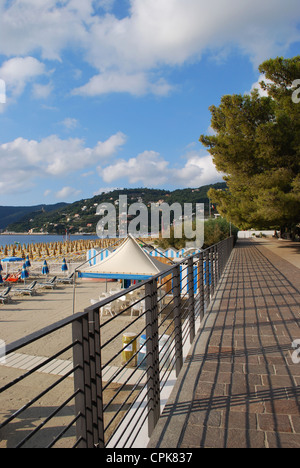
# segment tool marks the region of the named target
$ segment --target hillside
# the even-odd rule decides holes
[[[53,212],[58,210],[68,205],[65,203],[59,203],[54,205],[47,205],[43,204],[43,205],[21,207],[9,206],[0,206],[0,230],[6,229],[11,224],[20,222],[25,216],[30,215],[30,218],[42,213],[49,212]]]
[[[90,233],[95,233],[97,223],[99,219],[96,215],[96,209],[99,204],[104,203],[111,203],[115,205],[118,216],[118,201],[120,195],[127,195],[129,205],[136,202],[140,202],[150,207],[150,203],[156,203],[164,201],[170,205],[175,202],[182,203],[205,203],[206,214],[208,214],[208,203],[207,192],[211,187],[223,190],[226,188],[226,183],[215,184],[193,189],[187,189],[171,191],[163,190],[142,188],[117,190],[107,193],[103,193],[92,198],[78,201],[69,205],[65,204],[54,211],[47,210],[39,211],[35,210],[27,213],[22,219],[7,226],[7,231],[12,232],[43,232],[51,234],[64,234],[66,231],[71,234],[79,232]]]

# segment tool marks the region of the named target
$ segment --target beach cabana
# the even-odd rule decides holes
[[[150,256],[136,241],[130,234],[123,243],[111,254],[96,265],[89,267],[84,267],[79,273],[79,277],[86,278],[102,278],[111,279],[134,280],[143,280],[148,279],[156,274],[161,273],[169,269],[171,266],[161,262],[155,258]]]
[[[177,249],[171,248],[169,248],[164,251],[164,255],[168,258],[177,258],[179,255],[179,253]]]
[[[89,260],[90,267],[91,266],[95,265],[98,263],[109,256],[111,253],[111,249],[107,248],[106,249],[100,248],[92,248],[94,249],[90,249],[87,253],[87,260]]]
[[[153,257],[162,257],[164,256],[164,252],[160,249],[156,248],[154,249],[150,252],[150,256]]]
[[[8,265],[22,262],[23,265],[24,259],[20,257],[10,256],[12,257],[7,257],[1,260],[3,262],[6,264],[6,274],[8,271]]]

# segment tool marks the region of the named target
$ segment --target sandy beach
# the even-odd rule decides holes
[[[19,296],[12,293],[12,303],[0,305],[0,338],[8,344],[16,341],[72,315],[73,311],[73,285],[59,285],[55,290],[38,289],[37,296]],[[18,419],[0,434],[0,448],[15,446],[21,435],[25,436],[28,427],[35,427],[58,405],[63,403],[74,391],[73,377],[70,376],[51,391],[30,408]],[[0,365],[0,387],[24,374],[23,363],[25,359],[47,358],[72,343],[72,328],[69,326],[21,349],[17,353],[15,362],[11,365]],[[0,421],[4,420],[13,412],[24,405],[39,392],[58,381],[62,375],[55,375],[55,369],[51,372],[39,372],[15,386],[9,391],[1,395]],[[91,303],[91,299],[97,300],[102,292],[109,288],[116,287],[116,283],[92,282],[76,280],[75,313],[84,311]],[[61,426],[65,427],[74,416],[74,399],[67,406],[51,423],[47,430],[42,431],[42,437],[26,446],[38,447],[51,440],[52,434]],[[109,340],[112,336],[128,325],[128,330],[137,333],[142,328],[141,320],[135,326],[129,312],[102,329],[102,344]],[[112,357],[117,349],[122,350],[122,334],[103,350],[103,364]],[[76,438],[73,427],[58,445],[66,447],[73,445]],[[59,356],[56,365],[72,362],[72,349]],[[111,384],[104,394],[105,401],[109,401],[116,393],[119,385]],[[116,399],[113,406],[120,404],[124,401],[124,390]],[[120,356],[111,364],[121,366],[121,360]],[[106,315],[101,318],[101,323],[105,323],[111,316]],[[113,413],[107,412],[106,418],[110,418]]]

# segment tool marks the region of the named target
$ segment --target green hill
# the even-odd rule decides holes
[[[8,225],[7,230],[11,232],[46,232],[50,234],[64,234],[67,230],[70,234],[79,232],[90,233],[95,233],[98,220],[96,213],[97,206],[102,203],[110,203],[115,204],[118,216],[118,201],[120,195],[127,195],[127,200],[129,205],[136,202],[140,202],[150,207],[150,203],[156,203],[160,201],[164,201],[170,205],[175,202],[182,203],[204,203],[207,215],[208,213],[208,203],[207,192],[211,187],[223,190],[227,187],[225,182],[193,189],[187,189],[171,191],[164,190],[143,188],[116,190],[108,193],[103,193],[90,199],[84,199],[68,205],[64,204],[57,209],[53,210],[34,210],[27,212],[23,218]]]
[[[38,214],[56,211],[63,207],[68,205],[65,203],[60,203],[53,205],[42,205],[21,207],[7,206],[0,206],[0,229],[2,230],[7,228],[11,224],[20,222],[25,216],[30,215],[31,218]]]

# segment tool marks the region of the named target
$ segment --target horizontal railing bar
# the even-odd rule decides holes
[[[66,400],[47,417],[45,419],[42,423],[33,430],[20,442],[18,444],[15,448],[19,448],[21,447],[29,440],[40,430],[57,414],[79,393],[79,390],[77,390]]]
[[[136,413],[140,407],[143,402],[142,399],[141,401],[136,409],[136,410],[131,417],[131,418],[128,422],[128,423],[132,422],[132,421],[136,415]],[[117,431],[123,423],[126,416],[126,414],[118,424],[116,429],[115,432],[116,433]],[[127,426],[122,432],[119,437],[119,438],[116,442],[116,447],[118,443],[123,436],[126,430],[127,430]],[[127,415],[129,411],[130,411],[140,395],[137,395],[137,396],[130,406],[129,410],[127,411]],[[148,408],[146,404],[143,410],[144,412],[146,408],[148,411]],[[115,434],[113,434],[109,439],[110,441]],[[148,390],[145,395],[146,397],[148,394]]]
[[[26,373],[12,381],[3,387],[0,388],[0,394],[12,387],[31,375],[32,374],[51,362],[55,359],[63,354],[67,351],[75,346],[76,342],[69,344],[66,348],[65,348],[49,358],[37,365]]]
[[[119,368],[119,370],[115,373],[114,374],[108,382],[105,383],[107,384],[103,386],[103,391],[107,389],[110,384],[114,382],[112,381],[115,380],[119,375],[123,373],[126,367],[126,365],[123,365],[123,366]],[[141,351],[139,350],[143,347],[139,348],[133,357],[135,357]],[[108,364],[104,364],[106,365],[102,367],[102,372],[104,368],[107,367]],[[115,359],[116,356],[114,356],[111,360]],[[132,372],[131,377],[133,374]],[[138,370],[138,368],[135,369]]]
[[[144,423],[148,417],[149,411],[147,405],[145,405],[143,409],[141,411],[139,417],[140,418],[147,409],[147,412],[143,421],[139,421],[139,425],[134,428],[136,430],[140,431],[140,430],[143,426]],[[124,443],[123,447],[127,447],[126,446],[128,443],[130,438],[132,438],[132,443],[134,443],[136,435],[134,438],[132,432],[127,438]],[[137,410],[139,410],[142,403],[143,402],[141,402],[138,407]],[[130,423],[133,421],[133,417],[129,420],[129,424]],[[123,435],[125,431],[125,429],[122,434]],[[131,444],[131,446],[129,448],[133,446]]]
[[[73,368],[53,384],[47,388],[42,392],[21,408],[18,410],[2,423],[0,425],[0,430],[22,413],[31,406],[42,397],[46,395],[50,391],[62,382],[70,375],[75,372],[76,368]]]
[[[122,403],[118,411],[119,412],[116,412],[105,428],[105,432],[107,432],[107,431],[120,412],[127,402],[129,398],[132,394],[132,391]],[[138,394],[130,404],[129,408],[127,412],[131,409],[136,402],[136,401],[144,389],[148,384],[148,379],[143,386],[141,388]],[[118,426],[119,428],[126,416],[127,415],[125,415],[118,424],[117,428]],[[135,387],[136,388],[138,388],[138,383],[142,380],[144,376],[141,376],[138,382]],[[146,395],[148,394],[148,390],[147,389]]]
[[[109,360],[102,366],[102,371],[115,359],[122,354],[123,350],[122,349],[119,351]],[[145,331],[147,327],[144,327],[142,330],[137,336],[139,336]],[[121,336],[118,334],[114,336],[110,341],[112,341],[118,337],[119,336]],[[129,343],[128,342],[127,346],[135,341],[135,339],[134,339]],[[101,349],[103,349],[107,344],[106,342]],[[124,329],[126,330],[128,327],[128,326]]]
[[[85,312],[79,312],[54,324],[44,328],[27,336],[27,337],[21,339],[6,345],[6,354],[8,355],[32,343],[33,342],[45,337],[54,332],[55,332],[64,327],[71,324],[76,321],[83,318],[86,315]]]
[[[119,413],[121,410],[127,402],[131,395],[138,389],[139,389],[139,393],[141,393],[143,389],[147,386],[149,379],[140,387],[139,385],[141,381],[142,381],[146,374],[146,371],[142,376],[141,375],[131,391],[126,398],[122,403],[118,411]],[[115,395],[104,407],[104,411],[106,411],[113,402],[115,398],[118,395]],[[117,412],[116,414],[108,424],[105,428],[105,432],[107,430],[111,424],[112,420],[117,416]],[[118,394],[122,391],[123,391],[126,384],[124,382],[124,385],[118,389]]]
[[[73,420],[62,430],[48,446],[46,446],[47,449],[52,448],[60,439],[63,435],[67,433],[67,432],[77,421],[81,416],[80,412],[77,416],[75,416]],[[76,443],[79,442],[78,440]],[[74,446],[73,447],[74,449]]]
[[[190,257],[184,258],[151,277],[126,289],[122,289],[90,306],[83,311],[44,328],[6,346],[6,356],[69,325],[74,325],[73,330],[74,336],[79,337],[66,347],[0,389],[0,394],[10,389],[76,346],[76,361],[68,372],[0,424],[0,428],[6,426],[71,375],[78,372],[79,388],[52,412],[19,443],[17,447],[23,446],[35,436],[75,398],[77,414],[47,446],[52,448],[81,417],[83,421],[77,426],[76,441],[73,447],[82,446],[105,446],[104,436],[120,416],[120,420],[109,437],[109,442],[117,436],[124,446],[132,445],[150,413],[154,408],[155,416],[150,420],[149,431],[153,430],[159,416],[160,398],[158,394],[165,387],[172,372],[176,369],[176,375],[180,370],[179,358],[183,347],[192,335],[192,325],[203,313],[213,294],[223,272],[233,246],[231,237]],[[114,375],[110,376],[108,382],[104,382],[103,373],[123,352],[122,348],[103,365],[100,353],[136,324],[139,330],[127,346],[136,341],[146,332],[146,340],[141,341],[125,365],[113,367]],[[100,324],[100,309],[135,291],[143,291],[142,296],[130,298],[134,301]],[[147,353],[139,354],[152,337],[148,337],[149,323],[140,330],[140,324],[151,310],[155,323],[155,341],[157,349],[153,349],[155,361],[150,364],[151,359]],[[113,336],[103,343],[101,332],[119,317],[124,317],[129,312],[132,320]],[[87,408],[86,414],[79,395],[86,391],[80,382],[80,374],[83,370],[81,362],[82,357],[87,370],[87,402],[92,395],[92,406]],[[116,404],[118,408],[106,426],[100,424],[96,431],[94,416],[89,422],[89,410],[94,413],[104,418],[104,414]],[[102,395],[123,373],[122,383],[103,406]],[[92,351],[96,345],[96,361],[89,364],[90,354],[80,356],[86,346]],[[115,401],[129,385],[131,389],[119,405]],[[139,310],[136,318],[132,309],[141,306],[145,301],[148,309],[144,311]],[[85,433],[78,433],[78,428],[87,424]],[[150,376],[152,367],[155,371],[154,386]],[[128,427],[135,420],[137,421],[127,434]],[[172,330],[174,323],[172,315],[176,316],[176,327]],[[95,383],[100,385],[95,395]],[[96,314],[95,319],[90,318],[92,313]],[[153,290],[147,286],[153,283]],[[154,295],[146,294],[147,289]],[[164,343],[162,336],[167,337]],[[132,365],[132,371],[127,373]],[[122,424],[128,425],[123,428]]]

